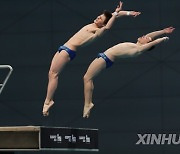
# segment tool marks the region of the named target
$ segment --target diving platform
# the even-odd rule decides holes
[[[34,126],[13,126],[11,127],[0,127],[0,151],[31,151],[50,150],[54,150],[73,151],[99,151],[98,144],[98,129],[82,128],[59,127]]]

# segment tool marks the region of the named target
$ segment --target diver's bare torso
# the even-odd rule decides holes
[[[138,47],[140,46],[135,43],[125,42],[126,43],[121,43],[114,46],[110,48],[104,52],[110,59],[114,61],[115,59],[119,58],[123,58],[130,57],[132,54],[134,57],[134,53],[138,51]]]
[[[76,51],[79,46],[81,46],[85,45],[90,42],[91,42],[95,39],[97,35],[95,34],[97,30],[101,29],[99,28],[93,23],[85,26],[81,29],[67,41],[64,45],[71,49],[72,50]]]

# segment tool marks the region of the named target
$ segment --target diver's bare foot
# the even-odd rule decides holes
[[[90,111],[89,111],[86,116],[86,118],[89,118],[90,115]]]
[[[92,102],[89,104],[84,106],[83,117],[84,118],[89,118],[91,109],[93,108],[94,104]]]
[[[54,102],[55,101],[51,101],[48,103],[45,102],[43,108],[43,116],[48,116],[49,114],[49,109],[53,106]]]

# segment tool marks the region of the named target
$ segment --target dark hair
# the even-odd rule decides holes
[[[150,51],[154,49],[156,47],[154,46],[150,47],[147,51]]]
[[[104,10],[103,13],[104,14],[106,18],[104,22],[104,24],[108,24],[107,23],[112,16],[112,13],[108,11]]]

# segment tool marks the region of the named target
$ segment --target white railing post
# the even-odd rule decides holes
[[[13,70],[13,68],[9,65],[0,65],[0,69],[9,69],[9,71],[4,80],[3,83],[0,83],[0,94],[1,94],[10,76]]]

